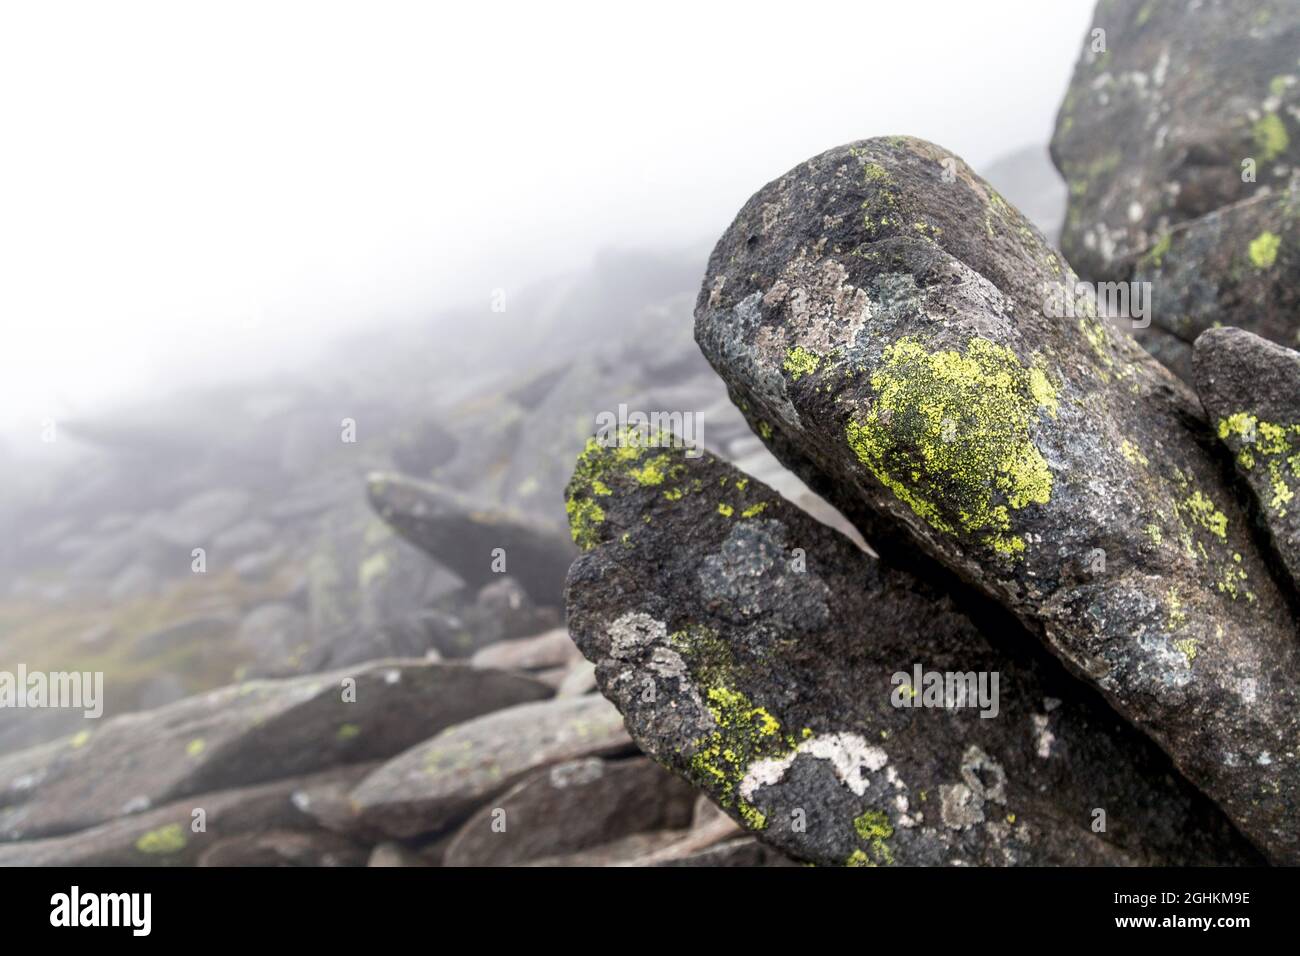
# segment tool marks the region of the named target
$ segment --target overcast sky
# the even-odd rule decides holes
[[[431,315],[445,303],[488,303],[492,289],[586,263],[599,247],[713,241],[752,191],[805,158],[841,142],[872,135],[910,133],[940,142],[978,167],[1019,146],[1045,142],[1089,22],[1093,0],[936,0],[820,2],[527,3],[119,2],[5,4],[0,19],[0,287],[0,428],[37,429],[42,418],[89,411],[118,396],[158,394],[174,381],[209,379],[287,356],[339,329],[391,317]]]

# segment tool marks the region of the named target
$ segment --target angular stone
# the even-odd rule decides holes
[[[694,788],[650,760],[642,757],[618,761],[587,758],[556,765],[536,772],[467,819],[444,852],[443,866],[510,866],[535,858],[568,854],[648,830],[683,828],[690,823],[696,795]]]
[[[602,697],[589,696],[522,705],[491,713],[451,728],[395,757],[360,783],[350,796],[362,823],[395,837],[406,838],[439,830],[510,787],[538,768],[582,757],[607,755],[630,749],[631,743],[617,709]]]
[[[1190,346],[1203,331],[1220,326],[1240,327],[1278,343],[1294,347],[1300,339],[1300,179],[1289,191],[1246,200],[1177,227],[1138,261],[1133,280],[1151,283],[1153,324]]]
[[[1165,754],[1118,719],[1102,700],[1013,627],[984,634],[942,592],[905,572],[892,570],[757,482],[708,455],[692,461],[680,451],[628,446],[588,450],[570,487],[571,501],[600,503],[603,519],[591,526],[592,546],[571,568],[567,593],[569,626],[584,654],[594,661],[600,688],[622,711],[632,736],[648,754],[689,779],[762,840],[789,856],[821,864],[860,863],[1023,865],[1242,861],[1254,857],[1216,809],[1172,772]],[[989,697],[966,708],[897,706],[914,700],[894,679],[901,671],[910,687],[916,664],[926,671],[999,675],[996,715]],[[1106,833],[1092,833],[1094,807],[1106,811]]]
[[[188,795],[239,787],[390,757],[449,726],[501,707],[550,696],[550,688],[524,675],[433,662],[394,660],[304,678],[241,683],[153,710],[109,719],[68,739],[0,757],[0,840],[16,840],[63,834],[171,802]]]
[[[1300,47],[1300,10],[1290,1],[1260,3],[1255,0],[1214,0],[1193,5],[1140,0],[1099,3],[1052,137],[1052,156],[1069,185],[1070,199],[1060,247],[1072,265],[1087,279],[1123,279],[1135,256],[1157,244],[1170,227],[1284,184],[1300,159],[1300,86],[1296,52]],[[1243,162],[1253,160],[1254,181],[1243,181]],[[1105,52],[1093,47],[1104,39]]]
[[[1017,615],[1078,673],[1094,681],[1119,711],[1163,745],[1187,777],[1208,793],[1275,859],[1300,859],[1300,839],[1290,808],[1300,796],[1300,757],[1287,757],[1300,726],[1289,675],[1300,673],[1294,620],[1252,533],[1248,515],[1226,485],[1196,398],[1137,346],[1085,312],[1077,319],[1054,318],[1044,308],[1042,289],[1077,282],[1014,211],[1002,209],[953,156],[918,140],[893,137],[833,150],[803,165],[752,198],[717,246],[698,305],[697,338],[757,430],[774,436],[774,451],[857,522],[877,550],[909,561],[926,554]],[[1276,692],[1256,696],[1242,690],[1268,681]]]
[[[1208,330],[1195,341],[1196,381],[1200,396],[1217,434],[1234,457],[1236,468],[1253,492],[1275,548],[1294,585],[1300,585],[1300,445],[1300,354],[1242,330],[1228,328]]]
[[[555,629],[540,635],[492,644],[475,653],[471,660],[472,666],[505,669],[535,671],[559,667],[566,668],[578,653],[566,629]]]
[[[328,771],[304,778],[292,778],[254,786],[197,795],[59,837],[0,844],[0,866],[193,866],[205,851],[230,838],[273,831],[316,831],[316,821],[305,813],[297,797],[305,789],[354,783],[364,775],[368,764]],[[200,818],[204,828],[194,829]]]
[[[494,569],[494,549],[504,549],[507,570],[539,604],[556,604],[561,594],[565,572],[573,556],[573,548],[561,532],[518,515],[494,509],[451,490],[390,473],[374,473],[368,479],[368,493],[372,508],[400,534],[458,575],[469,587],[478,588],[496,579],[500,569]]]
[[[697,308],[697,339],[759,434],[771,436],[774,452],[857,523],[877,552],[906,563],[927,555],[1012,612],[1075,670],[1101,688],[1115,708],[1169,751],[1179,768],[1278,861],[1300,862],[1294,807],[1300,798],[1300,712],[1295,705],[1300,656],[1291,611],[1252,535],[1250,518],[1227,486],[1196,397],[1129,338],[1117,336],[1086,311],[1076,320],[1050,317],[1041,290],[1077,282],[1031,227],[951,155],[921,140],[893,137],[834,149],[798,167],[754,195],[716,246]]]

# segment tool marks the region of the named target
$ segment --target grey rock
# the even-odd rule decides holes
[[[1205,0],[1194,5],[1134,0],[1099,3],[1052,137],[1052,157],[1069,185],[1070,201],[1060,247],[1073,266],[1087,279],[1122,279],[1134,257],[1155,244],[1171,227],[1284,183],[1300,159],[1300,84],[1295,50],[1300,49],[1300,12],[1291,0]],[[1243,161],[1254,160],[1255,181],[1243,182]],[[1097,30],[1104,31],[1105,52],[1093,51]]]
[[[95,728],[65,740],[0,757],[0,841],[64,834],[195,794],[307,774],[335,767],[387,758],[453,724],[504,706],[549,696],[550,688],[524,676],[449,664],[396,660],[375,662],[360,668],[280,681],[252,681],[186,699],[156,710],[106,719]]]
[[[444,852],[443,866],[512,865],[536,858],[565,855],[648,830],[684,828],[691,821],[695,792],[691,786],[644,757],[612,762],[593,757],[562,763],[537,771],[475,813],[463,824]]]
[[[1300,339],[1300,179],[1290,190],[1245,200],[1174,228],[1136,262],[1134,281],[1151,283],[1153,323],[1189,347],[1203,331],[1222,325],[1242,328],[1284,345],[1295,346]]]
[[[271,603],[254,609],[243,618],[234,639],[248,654],[247,676],[253,678],[289,676],[301,672],[304,656],[311,648],[308,619],[304,613],[291,605],[283,603]]]
[[[629,461],[625,447],[587,456],[569,489],[574,501],[600,500],[604,513],[593,548],[574,562],[567,590],[569,627],[584,654],[595,662],[600,688],[623,712],[629,731],[643,751],[690,780],[760,839],[791,857],[816,863],[1028,865],[1246,861],[1255,857],[1212,805],[1174,774],[1166,757],[1008,622],[991,620],[982,631],[942,592],[908,573],[889,568],[750,478],[712,458],[647,448]],[[997,714],[986,705],[900,707],[900,672],[910,687],[917,664],[927,672],[999,676]],[[662,483],[642,484],[646,459],[657,454]],[[1107,832],[1092,833],[1092,809],[1106,810]]]
[[[335,834],[325,832],[281,831],[244,834],[219,840],[200,854],[197,865],[207,867],[355,867],[364,866],[368,857],[367,849]]]
[[[537,603],[550,606],[559,602],[565,571],[575,552],[560,530],[484,505],[451,490],[392,474],[372,474],[368,482],[368,496],[375,511],[401,535],[456,573],[468,585],[476,589],[495,580],[494,549],[503,549],[506,562],[505,571],[517,580]]]
[[[273,831],[316,831],[316,822],[299,808],[292,797],[301,788],[336,784],[347,786],[365,773],[366,765],[323,772],[312,776],[197,795],[66,835],[0,845],[0,866],[193,866],[205,851],[230,838]]]
[[[1277,862],[1300,862],[1294,807],[1300,798],[1300,711],[1296,707],[1300,657],[1291,610],[1253,536],[1249,516],[1227,484],[1195,396],[1137,346],[1088,314],[1066,322],[1044,309],[1043,288],[1077,282],[1032,227],[948,153],[920,140],[893,137],[834,149],[796,168],[752,197],[715,248],[697,310],[697,339],[757,431],[770,437],[775,454],[859,525],[873,549],[900,562],[938,564],[1008,610],[1172,756],[1180,771],[1219,804]],[[1257,683],[1271,690],[1256,697],[1242,692]]]
[[[1293,585],[1300,585],[1300,444],[1300,354],[1243,330],[1226,328],[1207,331],[1195,341],[1196,386],[1217,435],[1232,454],[1237,471],[1249,485],[1272,542]]]
[[[378,844],[374,847],[367,863],[368,867],[381,867],[418,868],[427,867],[432,864],[417,853],[397,843],[389,841]]]
[[[537,768],[586,756],[604,756],[629,749],[631,744],[618,711],[602,697],[582,697],[520,705],[492,713],[450,728],[390,760],[358,785],[351,797],[362,823],[401,839],[436,831],[481,805],[483,801],[507,789]]]
[[[482,649],[474,654],[470,661],[474,666],[531,671],[544,670],[558,667],[566,669],[577,655],[576,649],[566,630],[559,628],[531,637],[496,643]]]

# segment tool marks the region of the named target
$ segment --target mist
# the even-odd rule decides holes
[[[37,440],[42,422],[97,413],[121,401],[162,401],[175,386],[233,381],[299,364],[346,333],[380,334],[390,322],[427,322],[454,305],[463,312],[443,341],[453,351],[468,322],[499,335],[517,312],[493,313],[493,295],[514,301],[543,276],[586,267],[601,249],[692,247],[701,257],[753,188],[831,144],[878,134],[907,133],[941,142],[979,169],[1020,145],[1045,143],[1091,12],[1089,0],[1012,0],[989,6],[932,0],[901,5],[802,4],[797,14],[774,3],[660,3],[652,16],[607,5],[232,3],[205,9],[158,3],[8,6],[0,30],[0,115],[10,146],[0,157],[0,254],[5,264],[0,300],[7,341],[0,358],[0,426],[20,449]]]

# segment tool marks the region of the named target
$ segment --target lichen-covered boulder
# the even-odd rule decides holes
[[[993,865],[1238,862],[1252,857],[1218,811],[1173,773],[1166,757],[1013,625],[986,635],[942,592],[907,573],[891,569],[758,482],[708,455],[692,461],[680,450],[647,447],[629,433],[620,447],[590,445],[569,488],[571,500],[600,507],[584,552],[570,570],[566,604],[572,636],[595,666],[601,691],[621,709],[631,735],[648,754],[693,782],[742,824],[789,856],[821,864]],[[942,696],[929,676],[915,680],[917,666],[943,680]]]
[[[1167,749],[1185,775],[1217,800],[1247,833],[1278,860],[1300,862],[1295,810],[1300,798],[1300,712],[1296,709],[1300,659],[1291,612],[1254,540],[1247,512],[1227,485],[1196,397],[1129,338],[1115,335],[1080,301],[1074,318],[1059,318],[1044,302],[1043,289],[1077,282],[1030,225],[952,154],[921,140],[893,137],[838,147],[799,166],[752,196],[715,248],[697,306],[696,338],[754,428],[792,468],[857,521],[878,553],[933,559],[1012,612],[1127,717]]]
[[[1051,146],[1054,161],[1068,183],[1070,198],[1060,247],[1076,270],[1087,279],[1122,279],[1135,256],[1157,243],[1172,226],[1285,183],[1300,157],[1300,10],[1293,0],[1207,0],[1194,4],[1144,0],[1109,0],[1098,5],[1067,95],[1058,114]]]
[[[515,578],[538,604],[553,605],[559,602],[565,574],[575,550],[560,530],[476,501],[449,489],[390,473],[374,473],[368,479],[368,498],[376,513],[403,537],[459,576],[469,587],[480,588],[506,573]]]
[[[1195,341],[1196,384],[1214,429],[1234,457],[1235,464],[1256,497],[1260,514],[1292,582],[1300,586],[1300,467],[1300,353],[1275,344],[1243,330],[1227,328],[1207,331]]]
[[[1300,340],[1300,179],[1293,188],[1232,205],[1180,226],[1160,238],[1154,247],[1138,259],[1133,280],[1151,283],[1153,323],[1189,345],[1205,330],[1221,326],[1239,327],[1281,344],[1294,345]]]

